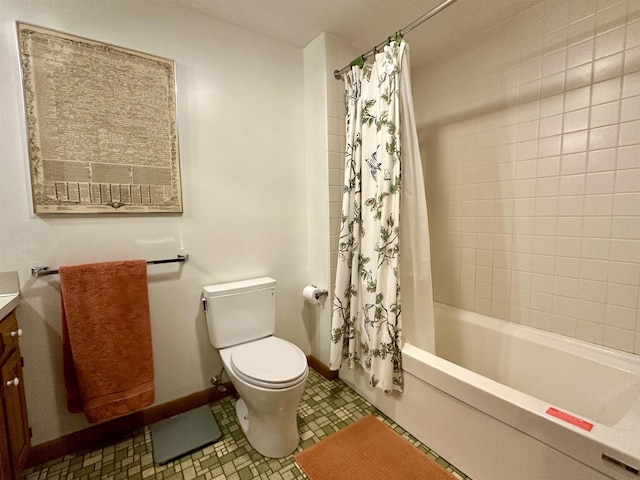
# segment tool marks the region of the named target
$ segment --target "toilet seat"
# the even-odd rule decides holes
[[[307,372],[307,360],[303,352],[295,345],[283,339],[271,336],[255,341],[239,345],[231,348],[230,363],[235,374],[244,381],[252,385],[270,389],[282,389],[298,384],[306,378]]]

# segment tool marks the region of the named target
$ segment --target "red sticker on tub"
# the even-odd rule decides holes
[[[587,431],[591,431],[594,425],[584,420],[579,418],[572,415],[568,413],[557,409],[553,407],[549,407],[546,412],[546,413],[550,415]]]

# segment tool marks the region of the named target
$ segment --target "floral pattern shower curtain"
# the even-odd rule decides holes
[[[401,188],[400,133],[400,104],[399,93],[401,66],[405,43],[392,42],[382,53],[378,53],[373,65],[353,68],[344,75],[347,103],[345,176],[335,293],[333,305],[330,368],[336,370],[345,360],[349,367],[359,363],[368,374],[370,384],[387,392],[395,390],[402,391],[402,377],[400,345],[402,332],[401,322],[399,259],[400,203]]]

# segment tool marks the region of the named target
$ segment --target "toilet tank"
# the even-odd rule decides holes
[[[216,348],[222,348],[269,336],[275,334],[276,286],[276,280],[269,277],[258,278],[227,283],[210,285],[203,287],[203,296],[210,342]]]

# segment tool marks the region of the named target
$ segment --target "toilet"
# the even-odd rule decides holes
[[[210,342],[219,351],[224,368],[240,397],[236,403],[236,412],[239,423],[250,444],[265,457],[280,458],[289,455],[297,448],[300,440],[297,425],[297,409],[308,375],[307,357],[296,345],[275,336],[276,312],[276,281],[268,276],[254,279],[206,286],[202,289]]]

